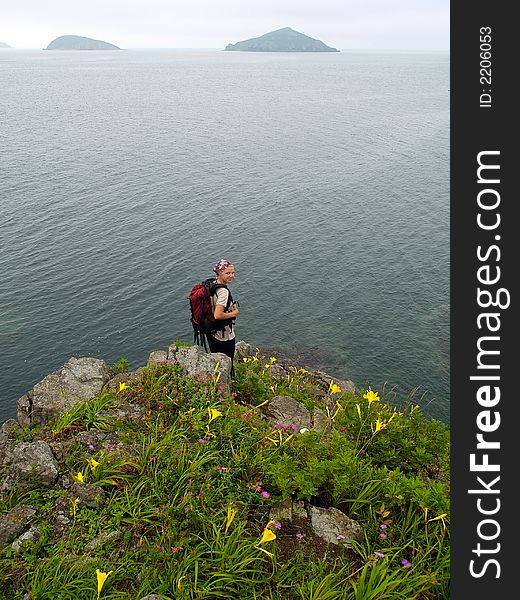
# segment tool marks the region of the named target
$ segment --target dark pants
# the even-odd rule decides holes
[[[234,377],[234,367],[233,362],[235,351],[236,338],[229,340],[225,341],[221,341],[216,339],[211,335],[207,335],[207,338],[210,350],[213,353],[220,352],[230,357],[232,362],[231,363],[231,376]]]

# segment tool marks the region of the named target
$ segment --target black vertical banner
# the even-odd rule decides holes
[[[514,161],[519,152],[514,148],[513,135],[518,136],[518,116],[513,110],[515,80],[517,72],[513,28],[512,2],[452,2],[451,11],[451,367],[452,511],[451,515],[452,567],[451,597],[455,600],[518,598],[520,527],[516,489],[520,480],[520,410],[518,394],[513,385],[513,359],[520,354],[514,347],[518,329],[515,279],[519,273],[517,241],[520,237],[515,209],[520,200],[511,187],[520,170]]]

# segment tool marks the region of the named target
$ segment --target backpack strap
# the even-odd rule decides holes
[[[211,282],[210,286],[211,300],[214,312],[216,304],[215,296],[218,289],[223,288],[228,291],[228,300],[226,304],[225,309],[227,311],[233,303],[233,298],[231,292],[228,287],[224,284],[217,284],[214,279]],[[220,328],[222,329],[229,325],[232,329],[233,325],[233,316],[228,319],[222,320],[222,324]]]

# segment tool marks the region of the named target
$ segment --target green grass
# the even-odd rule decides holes
[[[7,546],[0,555],[0,599],[97,600],[96,569],[109,574],[98,597],[138,599],[155,592],[166,599],[365,600],[378,598],[416,600],[449,599],[449,433],[442,423],[425,418],[413,404],[401,413],[368,390],[358,396],[330,387],[325,397],[315,395],[316,383],[311,372],[291,368],[286,379],[270,378],[270,357],[259,356],[237,363],[234,391],[223,391],[214,381],[184,377],[177,365],[161,363],[147,367],[121,391],[108,392],[78,406],[49,426],[25,432],[23,437],[68,445],[68,455],[59,468],[71,481],[81,473],[85,484],[99,487],[106,500],[92,507],[74,497],[74,488],[14,490],[0,501],[0,517],[20,502],[39,507],[35,523],[41,532],[18,552]],[[274,540],[260,543],[272,507],[286,500],[300,500],[338,508],[359,522],[365,534],[351,548],[319,544],[309,528],[297,539],[290,523],[282,522]],[[292,396],[312,411],[316,406],[329,415],[331,427],[327,431],[302,433],[269,422],[256,407],[278,394]],[[118,421],[104,413],[122,400],[145,407],[142,421]],[[99,434],[91,445],[75,440],[79,430]],[[118,532],[117,538],[98,539],[98,535]],[[58,509],[68,522],[60,525],[56,520]],[[87,545],[97,538],[100,542],[89,549]]]

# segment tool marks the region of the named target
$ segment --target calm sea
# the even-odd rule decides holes
[[[0,205],[0,422],[16,415],[16,400],[50,372],[61,367],[70,357],[95,356],[111,363],[124,356],[133,368],[144,365],[151,350],[164,349],[175,339],[192,341],[187,295],[192,283],[211,275],[211,264],[221,257],[234,261],[238,273],[233,292],[241,305],[237,337],[258,346],[274,348],[306,364],[376,390],[399,406],[411,396],[428,414],[449,424],[449,53],[390,53],[270,54],[215,51],[153,51],[89,52],[0,50]]]

